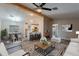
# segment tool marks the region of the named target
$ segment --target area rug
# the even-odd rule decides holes
[[[70,41],[68,40],[64,40],[59,43],[55,43],[55,49],[54,49],[48,54],[46,55],[49,56],[63,56],[64,53]],[[23,48],[27,53],[27,50],[30,54],[30,56],[45,56],[43,55],[42,54],[37,52],[37,51],[34,50],[34,44],[40,42],[38,41],[24,41],[22,44]]]

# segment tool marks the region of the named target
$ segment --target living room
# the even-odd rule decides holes
[[[1,37],[0,41],[1,41],[0,45],[2,49],[0,49],[0,55],[5,56],[10,56],[8,55],[15,56],[26,56],[24,55],[33,56],[59,56],[70,55],[68,56],[72,55],[75,56],[79,55],[76,50],[78,46],[77,47],[73,47],[73,53],[72,51],[71,53],[70,50],[72,47],[71,45],[74,43],[74,45],[75,45],[79,44],[78,41],[79,28],[78,30],[79,23],[77,22],[79,22],[78,18],[79,20],[78,14],[79,16],[79,7],[78,9],[79,4],[63,4],[59,3],[61,4],[54,3],[56,4],[52,3],[51,4],[47,3],[24,3],[20,4],[22,3],[12,4],[7,4],[3,3],[5,4],[0,4],[0,33],[1,33],[0,36]],[[40,8],[45,9],[47,10],[36,10]],[[46,7],[50,7],[50,9],[43,8],[43,6]],[[53,12],[51,9],[50,11],[51,7],[53,7]],[[40,6],[41,7],[36,7],[36,6]],[[6,51],[3,50],[5,49]],[[75,54],[74,52],[75,51]]]

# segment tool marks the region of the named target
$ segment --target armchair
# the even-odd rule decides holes
[[[29,52],[26,52],[22,49],[19,50],[13,53],[9,54],[8,53],[3,42],[1,42],[0,45],[0,55],[3,56],[26,56],[30,55]]]

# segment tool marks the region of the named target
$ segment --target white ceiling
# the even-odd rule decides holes
[[[26,19],[24,17],[27,15],[21,10],[15,6],[11,4],[0,4],[0,20],[5,20],[9,21],[9,18],[7,18],[11,15],[13,15],[15,18],[16,16],[21,18],[22,20]]]
[[[58,18],[56,19],[63,18],[79,18],[79,4],[77,3],[47,3],[47,5],[46,3],[44,7],[50,8],[57,7],[58,7],[58,10],[47,11],[45,10],[42,11],[42,14],[44,14],[52,18]],[[31,3],[24,3],[26,4],[22,4],[32,9],[33,10],[35,10],[35,8],[38,8]],[[39,4],[37,3],[36,3],[37,5]]]
[[[77,3],[73,3],[67,4],[69,3],[62,3],[64,4],[60,3],[59,4],[57,3],[48,3],[43,7],[53,8],[54,7],[58,7],[58,10],[54,10],[50,11],[43,10],[42,13],[50,17],[55,19],[68,18],[78,18],[79,20],[79,4]],[[7,17],[9,16],[7,15],[12,15],[21,17],[23,20],[25,16],[26,18],[26,13],[21,10],[15,6],[14,6],[10,4],[0,4],[0,21],[2,17],[2,19],[9,19]],[[26,4],[21,3],[24,5],[34,10],[36,7],[31,3],[24,3]]]

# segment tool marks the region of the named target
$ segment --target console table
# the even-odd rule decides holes
[[[33,32],[31,33],[30,34],[30,38],[31,42],[33,40],[40,40],[41,36],[41,33],[37,32]]]

